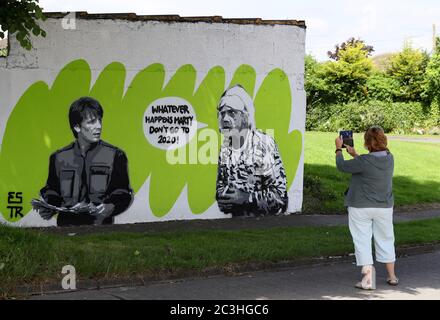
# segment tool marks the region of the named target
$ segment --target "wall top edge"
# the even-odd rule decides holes
[[[88,12],[80,11],[75,13],[77,19],[93,20],[104,19],[118,20],[137,21],[145,21],[174,22],[178,22],[195,23],[199,22],[214,23],[237,24],[248,25],[248,24],[261,25],[287,25],[300,27],[305,29],[306,25],[304,20],[264,20],[260,18],[224,18],[221,16],[205,16],[183,17],[176,15],[138,15],[134,13],[105,13],[89,14]],[[45,12],[44,15],[48,18],[61,19],[70,14],[65,12]]]

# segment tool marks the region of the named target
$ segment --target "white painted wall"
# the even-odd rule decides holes
[[[234,72],[241,64],[251,65],[257,72],[256,92],[267,74],[275,68],[281,68],[288,76],[290,80],[294,113],[290,121],[290,130],[297,129],[305,133],[304,57],[305,53],[305,28],[288,25],[249,25],[200,22],[196,23],[145,21],[134,21],[102,19],[93,20],[77,19],[75,23],[75,29],[69,30],[62,29],[62,19],[49,18],[41,27],[48,32],[46,38],[32,38],[34,48],[30,51],[21,48],[13,36],[10,40],[10,55],[6,58],[0,58],[0,141],[2,140],[8,117],[20,97],[31,84],[37,81],[44,81],[50,86],[61,69],[68,63],[76,59],[85,59],[92,68],[92,84],[105,66],[115,61],[123,63],[127,72],[126,87],[140,70],[153,63],[161,63],[166,67],[166,83],[180,66],[191,63],[197,71],[196,89],[211,68],[220,65],[225,69],[227,85],[230,81]],[[145,214],[149,184],[148,180],[139,192],[132,207],[126,212],[117,217],[117,223],[149,221],[159,221],[151,213]],[[225,218],[215,205],[202,215],[193,215],[189,212],[183,213],[189,207],[186,200],[185,188],[175,207],[164,219],[217,218]],[[301,211],[302,201],[303,155],[294,182],[289,192],[289,212]],[[47,224],[33,211],[15,225],[43,225]]]

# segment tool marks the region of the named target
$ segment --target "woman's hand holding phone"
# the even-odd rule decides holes
[[[341,136],[338,136],[335,140],[336,149],[341,149],[343,146],[343,140]]]
[[[345,145],[346,147],[347,152],[354,158],[358,156],[358,154],[357,154],[355,149],[353,149],[355,148],[348,145]]]

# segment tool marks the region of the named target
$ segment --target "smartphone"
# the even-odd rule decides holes
[[[344,131],[340,131],[340,136],[343,140],[343,146],[341,147],[345,148],[345,145],[349,145],[350,147],[354,147],[353,132],[354,131],[348,130]]]

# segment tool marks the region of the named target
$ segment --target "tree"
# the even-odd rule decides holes
[[[30,37],[31,33],[35,36],[46,36],[46,32],[40,28],[37,22],[40,20],[44,21],[46,19],[41,9],[38,4],[38,0],[2,0],[0,3],[0,38],[4,38],[6,30],[9,34],[9,36],[16,34],[16,37],[22,47],[28,50],[32,48]]]
[[[316,105],[325,103],[329,103],[333,96],[332,92],[332,88],[326,80],[322,64],[317,61],[314,57],[310,55],[305,55],[305,89],[307,96],[307,109],[313,108]]]
[[[364,41],[359,39],[354,39],[356,38],[352,37],[345,42],[339,45],[335,45],[335,50],[334,52],[328,51],[327,54],[331,59],[338,61],[339,59],[339,53],[340,51],[344,51],[349,47],[353,47],[360,46],[365,54],[365,57],[371,56],[372,52],[374,52],[374,50],[373,46],[366,45]]]
[[[412,48],[411,43],[407,42],[404,46],[403,50],[390,58],[389,65],[387,68],[386,73],[399,83],[400,88],[397,99],[403,102],[417,101],[421,101],[422,97],[421,95],[423,91],[425,79],[425,71],[429,61],[429,57],[427,53],[418,49]]]
[[[440,38],[436,38],[436,46],[434,51],[432,55],[426,68],[425,77],[424,95],[430,102],[436,98],[440,98]]]
[[[440,125],[440,38],[436,37],[436,46],[434,51],[432,55],[426,68],[425,76],[425,80],[422,97],[427,101],[430,106],[431,119],[433,119],[435,125]]]
[[[336,93],[335,99],[339,102],[357,101],[365,99],[368,93],[366,83],[373,70],[373,63],[368,57],[368,52],[365,51],[364,43],[358,42],[357,43],[348,45],[338,51],[338,56],[336,61],[330,61],[325,64],[324,65],[326,81],[333,89]]]

